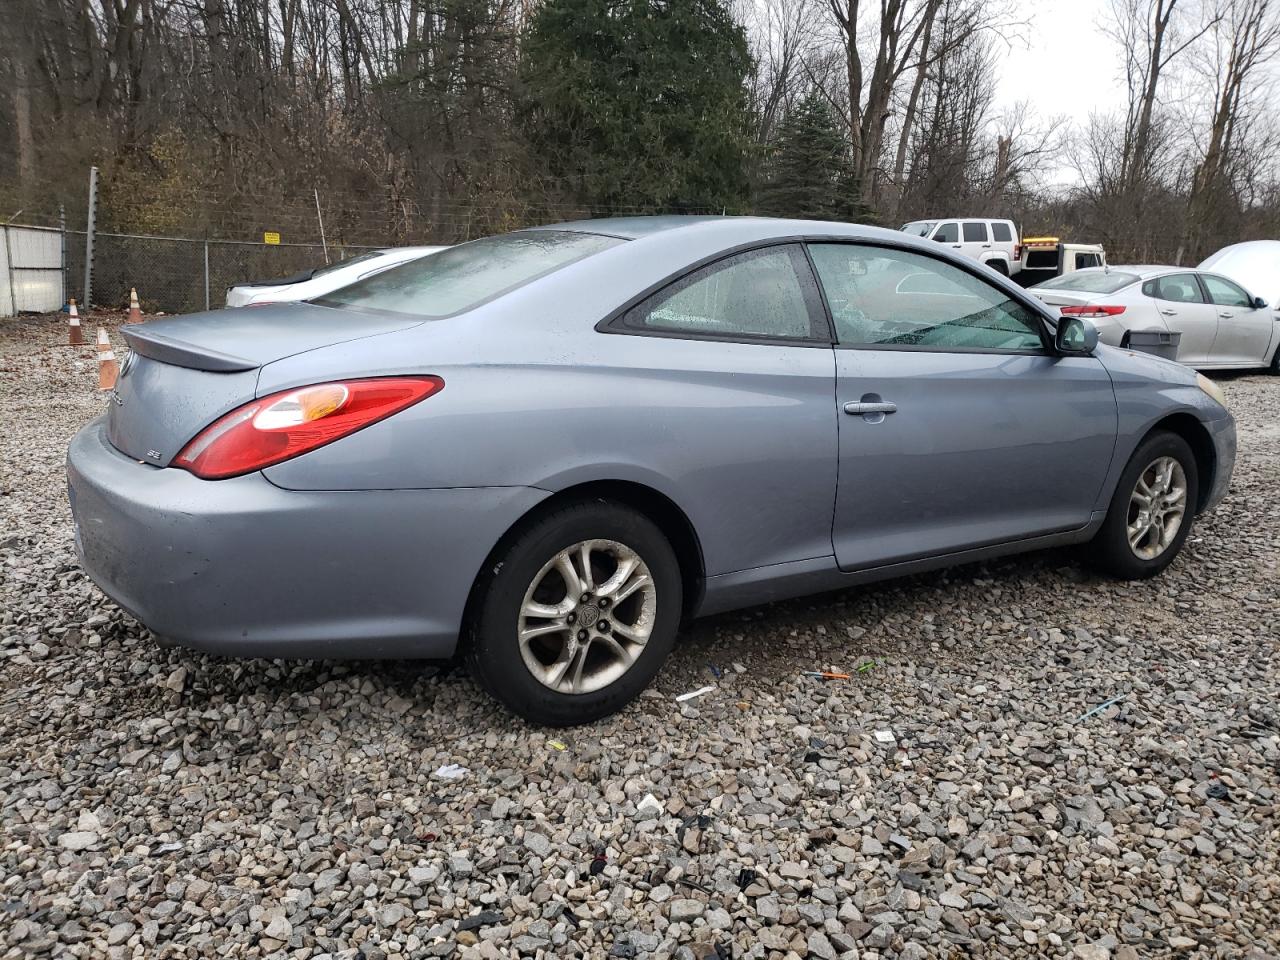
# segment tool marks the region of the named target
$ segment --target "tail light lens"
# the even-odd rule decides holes
[[[1083,305],[1079,306],[1065,306],[1060,308],[1060,312],[1066,316],[1074,316],[1086,319],[1096,319],[1119,315],[1125,313],[1126,307],[1122,305]]]
[[[442,378],[430,376],[365,379],[319,384],[280,392],[255,400],[219,418],[192,439],[171,464],[204,479],[221,479],[256,471],[306,453],[377,422],[440,391],[445,386]]]

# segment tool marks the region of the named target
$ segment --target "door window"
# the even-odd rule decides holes
[[[945,223],[939,226],[933,238],[935,241],[949,243],[959,243],[959,228],[957,223]]]
[[[985,223],[973,223],[967,222],[962,225],[963,233],[963,238],[965,242],[988,242],[987,227]]]
[[[1009,224],[1002,222],[994,222],[990,225],[995,242],[1008,242],[1012,240],[1012,235]]]
[[[744,252],[710,264],[680,279],[626,313],[622,321],[623,328],[676,335],[721,336],[732,339],[753,338],[784,339],[827,339],[823,326],[809,308],[800,277],[809,273],[801,248],[796,243]]]
[[[852,346],[912,349],[1036,352],[1042,349],[1039,317],[1030,309],[987,282],[948,263],[907,251],[850,244],[819,243],[810,245],[810,251],[833,316],[839,344]]]
[[[1075,253],[1075,269],[1079,270],[1097,267],[1101,266],[1101,259],[1099,254],[1095,253]]]
[[[1252,307],[1252,303],[1247,293],[1235,283],[1213,275],[1200,274],[1213,304],[1236,307]]]
[[[1144,285],[1144,292],[1158,299],[1178,303],[1203,303],[1204,300],[1194,274],[1180,274],[1161,277]]]

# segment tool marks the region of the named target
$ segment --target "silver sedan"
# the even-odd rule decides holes
[[[1111,266],[1077,271],[1034,286],[1029,290],[1045,303],[1059,307],[1064,315],[1073,315],[1093,320],[1103,343],[1127,348],[1134,332],[1151,330],[1181,334],[1176,357],[1177,361],[1201,369],[1269,368],[1280,373],[1280,313],[1235,281],[1220,274],[1190,268],[1166,266]]]

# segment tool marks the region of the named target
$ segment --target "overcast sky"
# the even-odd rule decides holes
[[[1031,99],[1042,116],[1067,115],[1077,121],[1084,121],[1091,110],[1121,108],[1124,103],[1124,95],[1118,82],[1119,49],[1103,32],[1100,24],[1103,14],[1109,9],[1108,0],[1057,0],[1051,3],[1029,4],[1026,8],[1027,25],[1021,39],[1012,39],[997,90],[1001,106],[1023,99]]]
[[[1007,107],[1021,100],[1030,100],[1040,118],[1066,116],[1077,128],[1082,127],[1092,110],[1104,113],[1124,109],[1125,97],[1120,81],[1120,48],[1102,31],[1101,20],[1109,10],[1109,0],[1055,0],[1049,3],[1031,4],[1025,8],[1028,23],[1020,38],[1011,39],[997,87],[997,108]],[[1077,174],[1065,167],[1052,178],[1058,181],[1074,180]]]

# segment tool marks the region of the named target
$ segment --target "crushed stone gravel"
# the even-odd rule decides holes
[[[1184,555],[1164,576],[1143,584],[1104,581],[1064,552],[1036,554],[722,616],[689,626],[653,689],[620,715],[587,728],[549,733],[511,719],[458,670],[411,663],[232,661],[165,647],[94,588],[77,566],[62,463],[69,438],[102,409],[93,348],[60,347],[66,328],[57,317],[0,320],[0,957],[540,958],[547,957],[812,958],[1266,956],[1280,955],[1280,686],[1275,655],[1280,593],[1280,380],[1256,375],[1221,378],[1240,428],[1240,459],[1228,501],[1197,523]],[[800,673],[826,669],[852,673],[851,680],[827,681]],[[456,781],[431,775],[448,763],[467,768]],[[707,685],[714,691],[680,705],[675,696]]]

